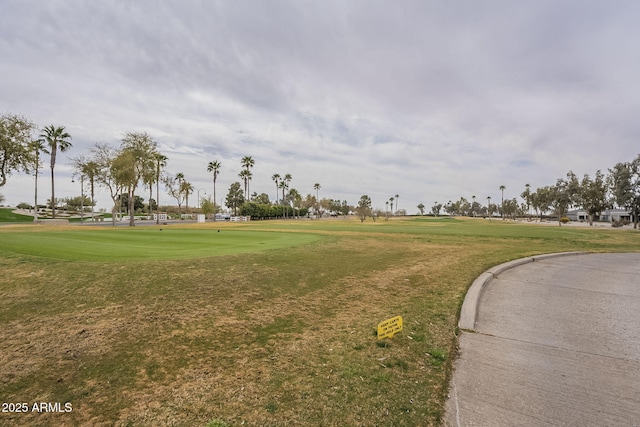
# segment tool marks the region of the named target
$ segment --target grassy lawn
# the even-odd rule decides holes
[[[103,227],[84,227],[80,229],[70,229],[66,227],[60,230],[50,229],[43,233],[17,229],[7,230],[2,236],[3,241],[0,246],[10,247],[12,252],[16,254],[75,261],[136,262],[143,260],[156,260],[199,258],[278,249],[312,242],[321,239],[319,235],[296,233],[281,233],[213,228],[178,229],[165,226],[151,227],[147,226],[130,229],[126,227]]]
[[[34,217],[31,215],[25,215],[13,212],[15,208],[0,208],[0,224],[13,223],[33,223]],[[58,219],[66,219],[71,223],[80,223],[79,213],[73,212],[74,217],[69,217],[68,213],[64,212],[58,212]],[[49,212],[45,214],[41,212],[39,215],[39,220],[47,220],[51,219],[51,213]],[[110,220],[112,214],[96,214],[96,217]],[[90,218],[90,213],[86,213],[83,221],[88,222]]]
[[[0,223],[26,223],[33,222],[33,216],[23,215],[13,213],[14,209],[6,208],[0,208]]]
[[[70,413],[0,413],[0,425],[175,425],[206,426],[214,420],[220,425],[284,426],[295,425],[413,426],[439,424],[447,391],[448,378],[456,351],[456,323],[465,290],[479,273],[493,265],[524,256],[559,251],[637,251],[638,236],[634,231],[529,225],[498,221],[438,219],[405,219],[373,222],[345,221],[275,221],[133,228],[12,226],[0,227],[0,388],[3,402],[51,402],[72,403]],[[378,341],[374,333],[378,322],[402,314],[405,329],[390,340]]]

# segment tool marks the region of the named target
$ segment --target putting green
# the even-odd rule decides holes
[[[5,257],[13,255],[28,255],[52,259],[80,261],[123,261],[132,260],[198,258],[270,250],[306,244],[319,240],[323,237],[316,234],[236,230],[224,229],[219,231],[215,229],[178,229],[166,228],[160,229],[155,228],[119,229],[96,229],[36,231],[15,231],[3,232],[0,236],[0,254]]]

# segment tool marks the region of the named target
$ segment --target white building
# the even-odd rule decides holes
[[[608,222],[612,222],[616,221],[625,220],[631,221],[631,214],[627,210],[623,209],[608,209],[601,212],[600,215],[595,217],[593,221]],[[585,210],[572,210],[567,212],[567,218],[573,221],[589,221],[588,212]]]
[[[612,222],[616,221],[625,220],[630,221],[632,220],[631,215],[626,209],[610,209],[603,211],[600,215],[600,221]]]

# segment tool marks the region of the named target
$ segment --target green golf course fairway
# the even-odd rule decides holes
[[[0,425],[53,426],[139,425],[222,426],[441,426],[450,377],[457,355],[457,319],[466,290],[476,277],[491,266],[526,256],[565,251],[632,252],[640,250],[636,229],[597,227],[465,218],[396,218],[376,221],[351,218],[332,220],[276,220],[270,221],[152,224],[133,227],[102,225],[26,225],[13,222],[0,227],[0,394],[7,403],[57,402],[72,405],[72,413],[0,412]],[[377,324],[401,315],[404,330],[385,340],[377,339]]]
[[[19,229],[4,232],[0,241],[0,251],[5,257],[14,254],[78,261],[126,261],[198,258],[270,250],[310,243],[319,240],[322,236],[315,234],[253,231],[208,228],[188,229],[175,228],[139,227],[134,229],[124,228],[110,228],[50,230],[43,232]]]

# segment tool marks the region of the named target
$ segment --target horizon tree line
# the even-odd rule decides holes
[[[83,192],[85,179],[89,187],[90,200],[89,205],[95,206],[95,188],[103,188],[108,192],[113,203],[112,213],[119,211],[122,203],[126,203],[131,227],[135,225],[132,213],[140,203],[140,197],[135,194],[140,187],[147,187],[149,191],[149,212],[154,206],[159,213],[160,183],[164,184],[168,194],[176,199],[180,213],[183,201],[188,209],[190,196],[195,191],[193,186],[180,171],[174,176],[163,174],[169,158],[157,150],[157,143],[146,133],[128,132],[122,139],[118,148],[102,143],[96,143],[90,149],[88,155],[71,158],[75,170],[74,176],[80,179]],[[30,120],[17,115],[5,114],[0,117],[0,187],[4,186],[12,172],[34,173],[34,222],[38,217],[38,198],[37,187],[43,152],[50,155],[51,183],[51,197],[48,202],[52,218],[56,217],[57,200],[55,196],[55,168],[59,152],[66,152],[72,148],[71,136],[63,126],[50,125],[43,128],[37,139],[31,137],[36,127]],[[286,218],[302,207],[313,210],[318,219],[325,211],[340,212],[345,211],[346,201],[338,202],[319,198],[320,183],[314,183],[315,196],[308,194],[304,200],[297,190],[291,187],[292,175],[288,173],[281,175],[277,173],[271,177],[276,186],[276,205],[288,206],[295,211],[281,209],[282,216]],[[239,176],[244,183],[243,202],[254,202],[271,203],[267,195],[250,194],[250,183],[253,177],[251,170],[256,163],[251,156],[244,156],[241,160],[242,169]],[[216,160],[207,164],[207,171],[212,173],[214,194],[211,205],[214,213],[218,211],[216,186],[222,164]],[[225,205],[231,209],[237,209],[236,202]],[[154,184],[156,188],[156,200],[152,200]],[[398,194],[394,200],[397,208]],[[159,214],[156,220],[159,224]]]
[[[26,173],[34,172],[36,189],[34,193],[35,206],[37,206],[37,180],[41,163],[41,153],[49,154],[50,158],[51,182],[51,201],[52,217],[55,218],[55,168],[58,151],[64,152],[72,147],[70,134],[66,132],[64,126],[56,126],[52,124],[41,129],[37,139],[31,137],[37,126],[27,118],[15,114],[5,113],[0,118],[0,188],[6,184],[8,176],[15,171],[22,171]],[[37,222],[37,212],[33,219]]]
[[[472,196],[472,203],[463,197],[456,201],[449,200],[446,204],[435,202],[431,209],[434,216],[439,215],[442,207],[448,215],[485,216],[492,217],[495,212],[503,219],[519,216],[530,216],[533,208],[537,218],[542,219],[543,215],[550,213],[557,218],[560,225],[562,219],[571,209],[583,209],[587,214],[589,225],[604,211],[616,207],[627,210],[631,215],[636,229],[640,218],[640,154],[632,162],[619,162],[605,174],[598,169],[593,177],[586,173],[580,180],[573,171],[569,171],[564,178],[557,179],[555,184],[540,187],[532,191],[530,184],[525,184],[525,189],[520,195],[524,202],[519,204],[516,198],[504,199],[505,186],[500,184],[501,200],[500,205],[491,203],[491,196],[487,196],[487,205],[483,206],[476,201],[476,197]]]
[[[632,216],[635,229],[640,218],[640,154],[633,161],[618,163],[608,170],[607,176],[598,169],[593,177],[586,173],[581,180],[571,171],[551,185],[532,190],[528,183],[520,196],[524,202],[520,205],[516,198],[505,199],[506,185],[500,185],[500,205],[494,204],[487,195],[487,206],[482,206],[473,194],[471,202],[463,197],[445,204],[436,202],[430,209],[435,216],[444,208],[446,213],[473,216],[498,214],[504,219],[522,213],[529,215],[532,209],[539,217],[550,211],[560,219],[571,208],[585,209],[590,223],[604,210],[616,206],[627,209]],[[160,183],[164,183],[168,193],[177,199],[179,211],[184,200],[188,210],[190,196],[196,190],[180,171],[173,178],[163,174],[168,158],[158,150],[156,142],[146,133],[128,132],[122,139],[119,148],[97,143],[90,150],[90,155],[73,158],[73,165],[82,183],[86,177],[93,206],[96,187],[104,188],[109,192],[115,208],[126,191],[129,212],[133,212],[137,189],[145,186],[149,191],[149,208],[153,197],[153,187],[156,186],[156,199],[160,194]],[[52,124],[42,128],[36,138],[31,137],[36,129],[35,123],[22,116],[6,113],[0,116],[0,188],[4,186],[12,172],[33,173],[35,185],[34,194],[34,207],[38,206],[37,184],[42,161],[42,154],[48,154],[51,180],[51,197],[49,201],[52,217],[56,217],[55,170],[59,154],[72,149],[71,136],[64,127]],[[303,200],[312,202],[311,207],[318,217],[330,206],[329,199],[319,199],[320,183],[314,183],[315,196],[308,194],[305,200],[291,185],[292,175],[275,173],[271,178],[275,185],[275,204],[295,208],[302,206]],[[243,203],[271,204],[267,195],[250,194],[250,185],[255,161],[252,156],[242,156],[239,177],[244,182]],[[212,174],[214,199],[212,204],[214,213],[218,211],[216,186],[222,166],[219,160],[208,162],[207,171]],[[399,195],[395,194],[386,201],[386,214],[399,214]],[[421,203],[417,207],[422,215],[426,207]],[[235,204],[225,205],[232,210],[240,207]],[[289,211],[283,208],[282,217],[288,217]],[[159,209],[159,200],[155,200],[155,208]],[[134,219],[130,214],[130,225],[134,225]]]

